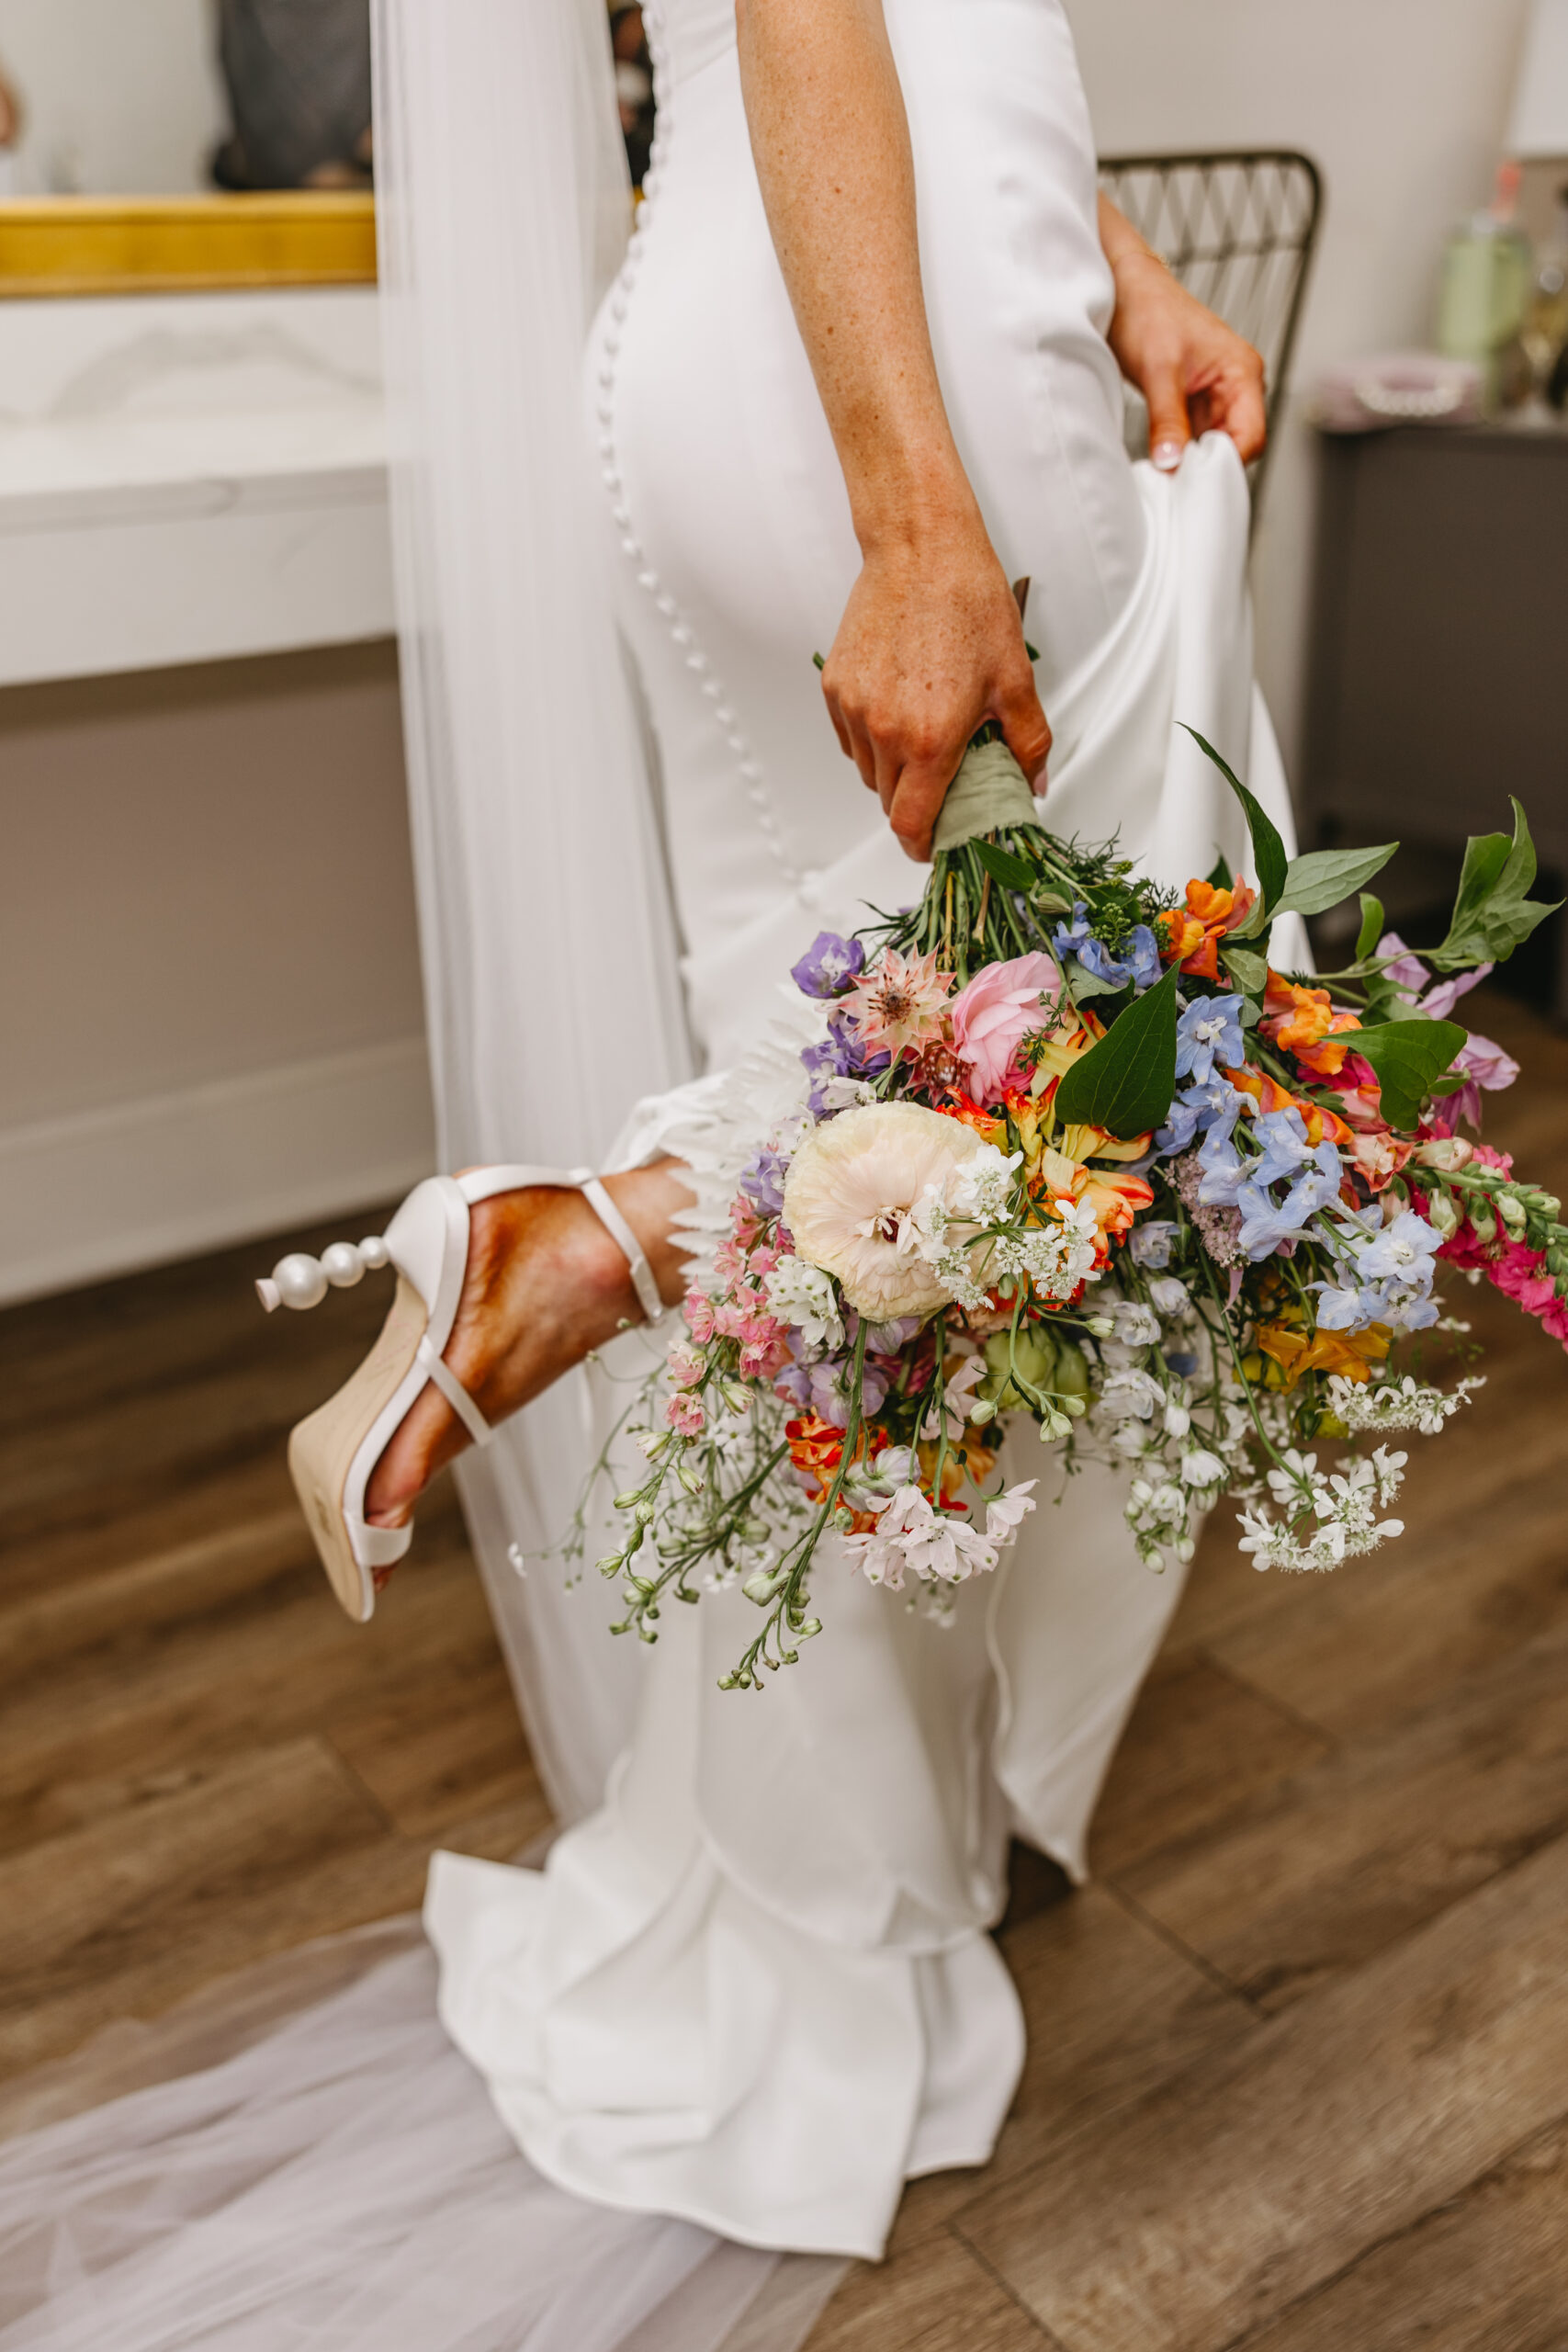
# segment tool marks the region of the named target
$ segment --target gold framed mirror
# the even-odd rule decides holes
[[[377,274],[375,198],[360,189],[300,192],[146,197],[49,197],[0,201],[0,299],[374,283]]]

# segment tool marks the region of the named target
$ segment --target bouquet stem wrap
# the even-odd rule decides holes
[[[933,831],[933,855],[998,830],[1038,822],[1038,811],[1032,791],[1020,765],[1004,741],[996,740],[970,745],[944,799]]]

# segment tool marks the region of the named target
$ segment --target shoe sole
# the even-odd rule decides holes
[[[344,1512],[346,1484],[356,1455],[412,1369],[428,1320],[424,1301],[400,1274],[393,1303],[373,1349],[348,1381],[291,1432],[288,1451],[289,1471],[307,1523],[335,1597],[351,1620],[367,1623],[374,1612],[375,1589],[370,1572],[355,1558]]]

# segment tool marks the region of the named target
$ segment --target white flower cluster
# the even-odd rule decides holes
[[[795,1255],[783,1258],[764,1278],[770,1310],[776,1319],[801,1330],[809,1346],[832,1351],[844,1345],[845,1336],[835,1284],[828,1272]]]
[[[1038,1298],[1065,1300],[1073,1298],[1084,1283],[1095,1279],[1098,1234],[1091,1208],[1064,1196],[1052,1204],[1055,1215],[1044,1225],[1011,1225],[976,1235],[974,1219],[953,1212],[933,1193],[919,1204],[912,1216],[919,1229],[920,1252],[956,1304],[974,1313],[985,1309],[990,1293],[1008,1279],[1027,1275]]]
[[[900,1486],[879,1513],[874,1532],[844,1537],[843,1550],[871,1583],[901,1592],[907,1573],[920,1583],[951,1586],[996,1568],[1002,1549],[1012,1540],[1021,1521],[1033,1508],[1034,1479],[1017,1484],[987,1504],[984,1530],[957,1514],[936,1510],[929,1498],[915,1485]]]
[[[1328,1383],[1329,1409],[1346,1430],[1353,1433],[1370,1430],[1416,1430],[1425,1435],[1437,1435],[1483,1383],[1478,1376],[1462,1379],[1450,1393],[1417,1382],[1408,1374],[1400,1380],[1374,1385],[1357,1384],[1341,1375],[1331,1376]]]
[[[1258,1569],[1328,1570],[1403,1533],[1403,1521],[1378,1518],[1393,1499],[1403,1481],[1407,1454],[1379,1446],[1371,1457],[1352,1460],[1340,1472],[1319,1472],[1316,1455],[1286,1449],[1279,1465],[1268,1472],[1268,1485],[1280,1516],[1275,1517],[1262,1505],[1237,1514],[1243,1532],[1239,1546]]]

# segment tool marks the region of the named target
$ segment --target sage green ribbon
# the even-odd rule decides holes
[[[968,748],[937,817],[933,837],[933,854],[998,829],[1039,821],[1035,800],[1021,766],[1004,741],[995,740]]]

